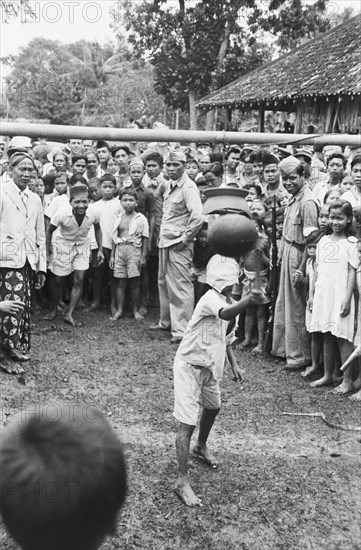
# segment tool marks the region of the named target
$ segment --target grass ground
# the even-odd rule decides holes
[[[128,318],[113,324],[105,312],[84,314],[77,312],[76,317],[84,320],[74,331],[60,320],[50,323],[35,317],[32,358],[25,375],[19,378],[0,373],[0,394],[3,423],[20,409],[29,409],[35,403],[74,401],[96,404],[105,413],[124,443],[129,469],[130,492],[118,525],[118,534],[104,543],[101,549],[195,550],[361,550],[361,453],[360,434],[330,428],[317,418],[282,416],[282,412],[323,412],[331,421],[355,426],[360,424],[360,404],[330,393],[330,388],[313,389],[298,374],[285,372],[282,364],[268,358],[253,358],[249,352],[234,350],[240,364],[246,369],[246,382],[242,385],[232,382],[230,370],[225,372],[222,388],[222,409],[211,435],[210,444],[221,462],[220,470],[213,471],[193,457],[190,462],[190,475],[195,489],[205,502],[203,508],[187,509],[171,491],[176,469],[174,445],[175,423],[172,417],[172,367],[175,350],[165,335],[158,336],[148,332],[147,325],[156,320],[155,313],[140,323]],[[0,546],[2,550],[18,549],[0,524]]]

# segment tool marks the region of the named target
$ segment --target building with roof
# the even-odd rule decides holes
[[[202,112],[218,108],[227,108],[228,120],[231,120],[232,110],[239,109],[244,112],[257,109],[259,113],[259,131],[264,131],[264,111],[284,111],[296,113],[295,133],[305,133],[309,124],[317,125],[318,132],[327,133],[361,133],[361,18],[360,14],[318,36],[279,58],[260,67],[199,100],[195,106]]]

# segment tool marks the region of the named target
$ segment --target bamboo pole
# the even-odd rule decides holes
[[[169,142],[179,142],[188,143],[206,141],[213,143],[250,144],[291,144],[314,145],[333,145],[361,147],[361,135],[335,134],[286,134],[241,132],[203,131],[156,129],[152,130],[127,128],[102,128],[39,124],[7,122],[0,122],[0,135],[13,136],[25,136],[33,138],[42,138],[67,140],[72,139],[84,139],[116,141]]]

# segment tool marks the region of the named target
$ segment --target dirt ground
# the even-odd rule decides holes
[[[114,324],[105,311],[95,314],[76,311],[76,319],[83,319],[81,326],[73,330],[60,320],[50,323],[34,317],[32,360],[24,377],[15,377],[0,373],[0,397],[3,423],[21,408],[30,410],[34,403],[66,401],[97,404],[107,416],[124,443],[129,469],[130,492],[118,524],[118,535],[104,542],[102,550],[121,549],[172,550],[361,550],[361,454],[360,433],[329,428],[318,418],[283,416],[282,412],[323,412],[330,421],[356,426],[360,424],[360,404],[330,393],[330,388],[314,389],[296,373],[285,372],[282,364],[268,358],[253,358],[250,353],[236,349],[235,354],[247,373],[244,385],[233,383],[230,370],[225,372],[222,387],[223,407],[209,441],[221,462],[220,470],[213,471],[193,457],[190,461],[190,474],[195,490],[203,499],[204,507],[188,510],[171,491],[176,469],[174,442],[176,424],[172,417],[172,367],[175,349],[164,334],[159,337],[146,328],[157,319],[155,310],[142,322],[136,322],[129,317]],[[18,550],[10,539],[0,524],[0,546],[2,550]]]

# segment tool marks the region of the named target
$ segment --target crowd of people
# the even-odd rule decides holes
[[[133,144],[73,139],[65,144],[48,145],[45,141],[35,142],[19,135],[8,142],[0,139],[0,367],[7,373],[23,373],[22,364],[30,359],[30,314],[35,310],[50,322],[60,315],[74,328],[83,311],[108,308],[111,321],[125,324],[127,311],[138,321],[144,320],[150,307],[159,307],[159,321],[148,330],[170,333],[170,342],[177,346],[174,364],[175,417],[179,422],[176,440],[178,471],[175,492],[188,507],[203,504],[191,488],[188,476],[188,457],[191,438],[198,420],[199,402],[203,406],[197,443],[192,452],[215,470],[219,464],[207,447],[207,439],[221,405],[219,385],[226,357],[238,382],[243,378],[231,345],[238,339],[240,348],[259,355],[267,351],[285,360],[285,370],[299,371],[315,388],[338,383],[333,392],[344,394],[355,391],[350,398],[361,401],[361,151],[338,147],[261,147],[199,143],[192,147],[156,142],[143,147]],[[220,188],[220,197],[228,189],[243,189],[227,195],[241,195],[247,206],[243,209],[254,224],[258,237],[253,249],[231,259],[213,250],[207,235],[220,213],[204,214],[207,188]],[[124,464],[122,477],[114,476],[122,491],[108,516],[112,518],[124,501],[126,481]],[[103,443],[114,447],[114,456],[123,459],[121,449],[109,431]],[[12,438],[5,463],[8,479],[17,479],[8,459],[15,450]],[[26,427],[18,425],[14,432],[23,446],[24,429],[32,431],[31,421]],[[86,426],[80,419],[77,428],[87,446]],[[16,510],[5,507],[9,531]],[[51,548],[57,548],[52,532],[48,532]],[[114,527],[102,525],[101,538]],[[14,537],[22,543],[21,536],[14,528]],[[10,494],[17,504],[18,493]]]
[[[149,307],[160,307],[159,323],[148,328],[154,331],[170,331],[172,344],[181,342],[195,305],[207,290],[206,267],[214,252],[207,240],[208,228],[215,216],[202,215],[205,188],[242,188],[259,236],[255,250],[239,258],[240,277],[232,292],[236,300],[249,294],[256,285],[262,289],[262,302],[247,307],[239,323],[238,334],[241,349],[252,348],[252,353],[264,353],[267,332],[272,331],[272,354],[286,359],[286,370],[301,370],[316,388],[341,377],[340,368],[360,342],[359,301],[360,270],[358,257],[361,217],[361,156],[358,150],[344,150],[338,146],[293,148],[289,147],[213,146],[209,143],[199,143],[193,147],[154,142],[132,151],[129,144],[75,139],[50,146],[44,141],[33,142],[29,138],[18,136],[9,141],[1,140],[1,231],[0,286],[1,308],[1,367],[8,372],[22,372],[20,363],[29,359],[30,339],[30,311],[51,307],[44,319],[53,320],[61,313],[65,322],[76,326],[74,312],[78,306],[95,311],[103,306],[109,308],[111,320],[121,320],[127,308],[137,320],[143,320]],[[360,387],[361,379],[348,368],[335,392],[347,392]],[[272,265],[272,251],[277,246],[277,266]],[[278,280],[277,288],[271,288],[271,280]]]

